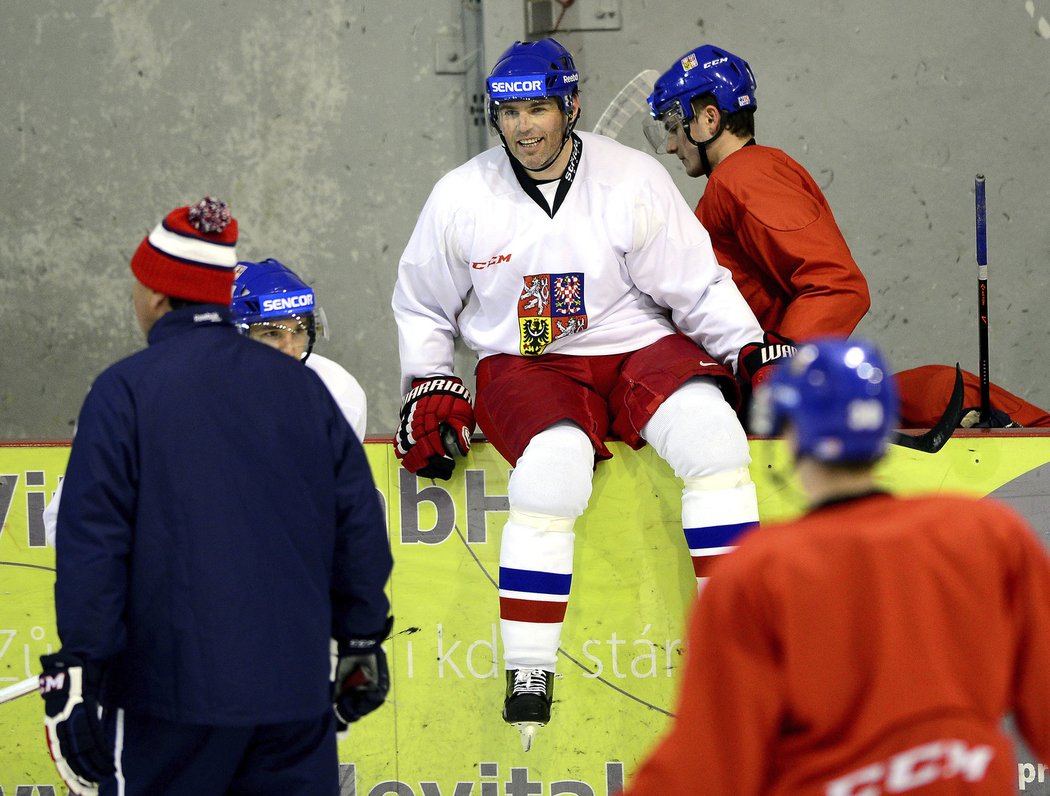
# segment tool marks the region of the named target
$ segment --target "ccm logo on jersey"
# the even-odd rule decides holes
[[[486,261],[475,261],[471,262],[471,268],[477,270],[482,270],[491,266],[510,261],[512,256],[511,254],[502,254],[498,255],[494,255]]]
[[[536,79],[528,80],[500,81],[493,81],[490,85],[491,92],[496,93],[509,93],[533,91],[539,91],[543,86],[542,80]]]
[[[290,310],[301,310],[304,308],[312,308],[314,301],[314,296],[312,292],[307,291],[305,292],[287,294],[276,297],[264,298],[261,304],[261,310],[263,314],[268,314],[278,312],[286,312]]]
[[[984,779],[988,766],[994,756],[993,747],[986,745],[969,746],[965,741],[955,739],[936,741],[911,748],[892,756],[885,761],[873,763],[827,784],[825,796],[877,796],[907,792],[927,785],[936,781],[960,777],[967,782],[977,782]]]

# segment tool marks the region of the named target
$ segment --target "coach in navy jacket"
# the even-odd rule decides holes
[[[95,381],[82,408],[64,482],[57,529],[56,612],[65,668],[83,663],[83,685],[107,710],[105,744],[116,743],[115,774],[128,792],[207,792],[191,778],[216,771],[211,762],[197,774],[155,771],[165,766],[136,757],[163,754],[163,746],[198,749],[175,724],[230,729],[222,748],[249,748],[261,725],[288,725],[278,747],[317,769],[331,764],[331,779],[317,772],[318,787],[294,786],[297,793],[337,792],[329,640],[373,650],[388,633],[389,604],[383,590],[393,566],[384,518],[362,446],[318,376],[289,356],[238,334],[228,315],[237,225],[223,204],[206,198],[199,206],[174,210],[143,242],[133,260],[136,311],[149,347],[109,367]],[[105,762],[78,759],[77,732],[95,732],[88,718],[80,728],[67,721],[51,745],[72,756],[73,777],[108,782]],[[193,225],[194,212],[220,221]],[[276,793],[288,787],[269,775]],[[131,738],[134,726],[144,739]]]

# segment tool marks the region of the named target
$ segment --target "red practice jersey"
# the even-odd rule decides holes
[[[780,149],[750,144],[728,156],[714,168],[695,214],[709,233],[718,262],[730,270],[734,280],[764,329],[772,330],[797,341],[825,335],[849,336],[870,306],[868,286],[847,245],[823,193],[805,169]]]
[[[1010,739],[999,728],[1003,715],[1013,710],[1018,727],[1037,757],[1050,761],[1050,561],[1037,538],[1015,512],[994,501],[942,495],[909,499],[877,494],[825,506],[794,522],[763,527],[746,536],[736,551],[717,562],[691,619],[676,717],[666,736],[630,782],[629,796],[700,794],[713,796],[853,796],[905,792],[926,796],[1005,794],[1015,792],[1017,772]]]

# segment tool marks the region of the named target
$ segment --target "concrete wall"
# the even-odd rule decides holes
[[[320,350],[355,372],[369,394],[371,434],[390,432],[397,414],[397,332],[388,306],[398,257],[433,182],[477,149],[463,65],[487,70],[506,44],[525,35],[522,1],[308,0],[292,3],[251,0],[160,2],[156,0],[5,0],[0,18],[0,369],[0,438],[67,438],[84,394],[98,370],[143,345],[130,308],[128,259],[143,235],[170,209],[210,193],[228,200],[241,223],[241,257],[278,256],[315,285],[335,334]],[[882,341],[897,369],[937,361],[977,369],[973,175],[987,175],[993,380],[1043,406],[1050,406],[1050,361],[1045,355],[1050,192],[1050,0],[883,0],[877,4],[827,0],[688,3],[678,0],[592,0],[586,5],[620,9],[621,29],[559,35],[578,56],[586,130],[623,84],[644,68],[664,69],[683,51],[707,41],[747,57],[758,76],[759,141],[787,149],[823,186],[872,290],[874,306],[859,330]],[[455,45],[469,39],[472,15],[480,14],[483,55]],[[666,160],[691,205],[703,188]],[[624,139],[642,145],[633,128]]]

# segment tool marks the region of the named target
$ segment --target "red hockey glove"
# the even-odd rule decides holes
[[[40,692],[45,702],[45,722],[46,736],[51,756],[61,777],[73,794],[84,795],[98,793],[97,783],[109,778],[115,771],[112,748],[107,742],[103,728],[102,711],[97,700],[102,678],[102,669],[96,664],[90,664],[71,654],[60,651],[40,658],[43,669],[40,679]]]
[[[339,643],[339,654],[332,694],[333,706],[340,729],[373,711],[383,704],[389,691],[390,682],[386,655],[380,643],[388,637],[394,618],[389,616],[382,632],[370,637],[353,639]]]
[[[796,349],[794,342],[774,332],[765,332],[762,342],[749,343],[742,348],[738,357],[738,376],[741,383],[753,390],[772,374],[772,370],[769,366],[794,356]]]
[[[450,479],[455,465],[454,455],[466,455],[470,447],[470,438],[476,426],[470,394],[460,379],[453,377],[435,377],[414,382],[411,390],[405,397],[400,412],[400,422],[394,440],[395,452],[408,471],[426,478]]]

